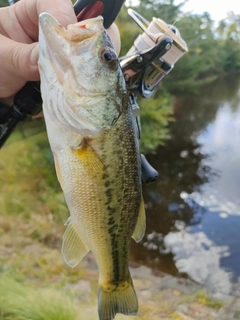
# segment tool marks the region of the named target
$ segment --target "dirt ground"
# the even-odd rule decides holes
[[[5,274],[19,281],[25,286],[25,283],[35,288],[47,288],[52,287],[62,292],[63,296],[71,294],[74,298],[74,304],[83,314],[85,319],[97,320],[97,294],[98,272],[93,256],[89,254],[73,269],[67,266],[63,260],[61,253],[61,237],[64,227],[57,224],[47,215],[38,215],[34,214],[23,221],[23,217],[0,216],[0,274]],[[214,319],[221,320],[231,320],[240,319],[240,298],[229,296],[220,301],[208,293],[205,288],[187,279],[181,279],[169,275],[157,274],[147,267],[130,264],[130,270],[139,301],[139,312],[137,317],[117,315],[115,320],[200,320],[210,320]]]
[[[188,279],[181,279],[168,275],[155,275],[152,270],[144,266],[139,266],[133,265],[130,270],[139,301],[139,314],[135,317],[128,317],[120,315],[116,315],[116,320],[164,320],[211,320],[215,319],[220,320],[231,320],[240,319],[240,298],[236,298],[230,296],[221,301],[210,295],[203,287]],[[84,270],[86,267],[86,279],[93,278],[97,279],[98,273],[93,259],[90,255],[85,263]],[[79,283],[72,286],[72,290],[83,290],[86,294],[91,292],[91,281],[82,279]],[[92,316],[95,312],[97,320],[96,308],[94,306],[91,310]]]
[[[206,292],[204,288],[190,280],[184,279],[180,279],[170,276],[156,277],[151,270],[145,267],[131,269],[140,302],[140,305],[145,306],[147,301],[153,313],[147,319],[161,319],[194,320],[201,319],[212,320],[210,319],[227,320],[240,319],[240,299],[229,297],[224,301],[217,300],[212,296]],[[140,308],[140,314],[142,311],[141,306]]]

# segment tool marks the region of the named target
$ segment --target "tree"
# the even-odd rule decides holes
[[[207,12],[201,15],[194,15],[186,14],[182,16],[177,25],[181,33],[182,37],[186,42],[188,46],[188,53],[183,56],[176,64],[173,70],[166,78],[164,85],[171,94],[176,94],[191,92],[196,92],[200,85],[213,80],[221,69],[220,67],[221,63],[219,55],[219,43],[215,40],[213,32],[213,22]]]
[[[0,0],[0,7],[10,6],[9,5],[9,4],[8,0]]]
[[[180,9],[182,7],[183,3],[176,5],[174,4],[175,0],[141,0],[139,5],[137,7],[137,11],[147,19],[151,21],[153,16],[154,17],[160,18],[170,24],[172,24],[177,20]]]
[[[223,71],[227,73],[231,72],[235,72],[240,70],[240,15],[236,15],[230,12],[227,19],[220,21],[217,29],[218,37],[219,37],[220,51],[219,49],[222,65]]]

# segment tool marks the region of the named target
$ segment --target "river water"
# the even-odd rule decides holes
[[[164,147],[159,147],[156,153],[147,157],[149,161],[159,172],[159,177],[157,181],[148,186],[144,186],[144,197],[146,205],[147,226],[146,235],[140,244],[132,243],[131,259],[136,262],[147,265],[156,270],[182,277],[188,277],[205,286],[213,293],[223,294],[233,294],[239,285],[240,273],[240,76],[235,76],[221,79],[203,89],[198,96],[176,98],[174,105],[174,111],[176,120],[170,127],[172,138]]]

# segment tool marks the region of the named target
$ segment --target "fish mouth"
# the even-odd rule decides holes
[[[45,12],[39,15],[39,49],[40,53],[39,58],[39,67],[41,68],[48,78],[51,73],[55,75],[59,82],[63,85],[65,75],[69,68],[72,69],[72,59],[77,56],[92,53],[96,50],[98,39],[104,34],[105,30],[103,24],[103,17],[99,16],[95,18],[85,20],[74,24],[70,24],[66,29],[52,16],[48,13]]]
[[[66,29],[52,16],[48,13],[44,12],[39,15],[39,23],[40,27],[43,31],[45,38],[51,40],[53,33],[55,36],[62,37],[66,40],[72,42],[81,42],[87,39],[91,39],[91,38],[104,32],[103,17],[99,16],[95,18],[88,19],[74,24],[70,24]]]
[[[70,40],[73,41],[80,42],[86,39],[92,38],[95,35],[103,32],[104,30],[103,22],[103,18],[102,16],[98,16],[98,17],[82,21],[74,25],[69,25],[67,29],[67,33]]]

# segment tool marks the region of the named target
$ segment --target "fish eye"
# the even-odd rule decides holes
[[[112,50],[110,48],[106,49],[105,48],[101,50],[100,51],[100,57],[103,63],[106,64],[110,67],[110,69],[116,70],[118,65],[118,59],[116,53]]]
[[[108,62],[113,60],[114,58],[112,54],[113,53],[108,52],[105,52],[103,56],[104,56],[104,59]]]

